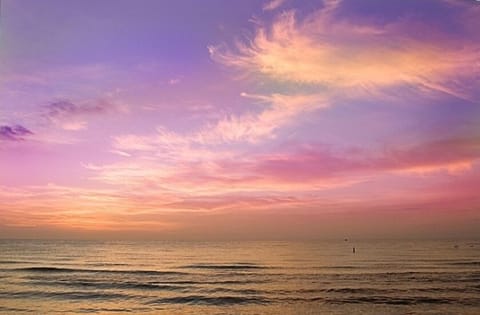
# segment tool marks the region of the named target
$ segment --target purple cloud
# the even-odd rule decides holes
[[[92,104],[81,104],[83,105],[76,104],[67,100],[60,100],[47,105],[47,115],[51,117],[67,116],[79,116],[88,115],[101,114],[105,113],[109,111],[113,108],[112,104],[104,101],[99,101]]]
[[[120,108],[114,104],[104,100],[99,100],[91,102],[75,103],[68,100],[59,100],[46,105],[44,115],[50,122],[67,130],[75,130],[86,129],[88,117],[103,114],[120,110]]]
[[[25,136],[33,135],[33,132],[32,132],[26,128],[20,125],[4,125],[0,126],[0,140],[13,141],[23,141]]]

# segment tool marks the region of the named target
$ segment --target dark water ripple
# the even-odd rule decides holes
[[[118,299],[122,299],[131,298],[131,296],[123,294],[118,293],[114,293],[98,292],[93,293],[85,291],[63,292],[50,292],[30,290],[31,291],[11,292],[0,292],[0,297],[4,298],[27,299],[44,298],[51,299],[74,300],[97,300]]]
[[[72,281],[37,281],[32,283],[32,285],[49,286],[55,287],[60,286],[64,287],[85,288],[90,288],[102,290],[107,289],[122,289],[143,290],[147,290],[174,291],[183,291],[189,288],[185,286],[164,285],[160,284],[139,283],[129,282],[120,282],[116,283],[106,282],[82,281],[70,280]]]
[[[26,268],[9,269],[12,271],[28,272],[43,273],[101,273],[122,274],[127,275],[131,274],[136,275],[150,275],[154,276],[159,275],[186,275],[187,273],[176,271],[165,271],[143,270],[113,270],[91,269],[75,269],[69,268],[47,267],[30,267]]]
[[[22,308],[18,308],[6,307],[0,306],[0,314],[4,314],[3,313],[7,314],[24,313],[33,313],[36,311],[29,309]]]
[[[262,269],[269,269],[273,267],[271,267],[259,266],[259,265],[247,263],[238,263],[234,264],[224,264],[220,265],[216,264],[197,264],[182,266],[179,268],[194,269],[202,269],[223,270],[241,270]]]
[[[461,299],[455,298],[439,298],[422,296],[408,297],[377,296],[370,296],[368,297],[342,298],[329,298],[324,300],[328,303],[334,304],[355,303],[377,304],[398,305],[408,305],[431,304],[456,304],[470,306],[476,306],[480,305],[480,299],[470,298],[472,299],[462,298]]]
[[[216,297],[196,295],[190,296],[172,297],[156,299],[149,302],[149,304],[182,304],[205,305],[222,305],[245,304],[265,304],[270,302],[266,298],[258,297],[250,297],[228,296],[222,296]]]

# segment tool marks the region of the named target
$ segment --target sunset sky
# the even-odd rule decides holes
[[[1,0],[0,27],[0,238],[260,239],[364,238],[480,238],[480,2],[472,0],[382,0],[234,1],[212,0],[127,1]]]

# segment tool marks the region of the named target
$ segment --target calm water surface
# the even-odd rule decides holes
[[[476,314],[480,314],[480,241],[447,242],[403,241],[348,242],[342,241],[318,242],[103,242],[77,241],[23,241],[1,240],[0,245],[0,314],[225,314]],[[352,246],[356,246],[356,254],[352,253]]]

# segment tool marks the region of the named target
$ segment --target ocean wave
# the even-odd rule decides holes
[[[31,282],[32,285],[48,286],[57,287],[84,288],[103,289],[129,289],[133,290],[170,291],[184,291],[193,288],[186,286],[170,285],[151,283],[122,282],[113,282],[77,280],[67,280],[65,281],[39,281]]]
[[[129,266],[129,264],[121,263],[86,263],[87,266],[104,267],[109,266]]]
[[[35,311],[33,310],[22,308],[17,308],[0,306],[0,314],[9,314],[28,313],[35,313]]]
[[[461,282],[480,281],[480,273],[476,272],[460,271],[455,272],[449,271],[428,272],[422,271],[407,271],[385,272],[375,272],[352,273],[343,273],[317,274],[316,277],[321,277],[325,279],[339,281],[339,280],[360,281],[378,281],[382,282],[395,280],[396,281],[410,281],[430,283],[433,282]]]
[[[203,305],[213,305],[220,306],[240,304],[266,304],[271,302],[265,298],[261,297],[250,297],[228,296],[215,296],[217,297],[198,295],[191,295],[189,296],[169,297],[156,299],[149,302],[149,304],[180,304]]]
[[[225,264],[212,264],[202,263],[200,264],[194,264],[190,265],[182,266],[179,268],[194,269],[202,269],[223,270],[240,270],[261,269],[269,269],[272,267],[267,267],[254,264],[245,263]]]
[[[101,313],[133,313],[137,311],[132,309],[126,308],[79,308],[77,312],[83,314],[88,313],[92,313],[96,314]],[[139,311],[143,311],[146,309],[142,308],[144,309],[138,310]]]
[[[461,298],[439,297],[428,297],[424,296],[406,297],[377,296],[359,296],[361,297],[343,298],[327,298],[323,299],[325,303],[336,304],[358,304],[362,303],[371,304],[404,305],[432,304],[458,304],[462,305],[475,306],[480,305],[480,299],[476,298]]]
[[[465,261],[463,262],[455,262],[447,263],[448,265],[459,266],[480,266],[480,261]]]
[[[157,283],[162,284],[189,284],[196,285],[194,284],[211,285],[235,285],[258,284],[266,283],[270,282],[267,280],[255,279],[257,280],[242,279],[240,280],[200,280],[196,281],[192,280],[173,280],[157,282]]]
[[[32,290],[30,291],[26,291],[0,292],[0,297],[7,298],[25,299],[38,298],[56,299],[69,300],[102,300],[123,299],[127,299],[135,297],[120,293],[96,292],[79,291],[63,292],[53,292]]]
[[[93,273],[91,277],[87,275],[83,277],[77,277],[76,275],[60,274],[54,278],[49,274],[27,276],[22,278],[33,284],[44,285],[93,286],[103,282],[106,285],[115,285],[116,282],[120,282],[118,278],[112,278],[104,277],[99,279]],[[137,282],[127,282],[128,284],[149,287],[147,286],[158,287],[166,286],[174,287],[178,286],[180,287],[200,285],[222,285],[235,286],[252,285],[265,283],[269,283],[270,281],[263,279],[249,279],[227,280],[208,280],[204,279],[194,280],[184,280],[180,278],[174,278],[158,279],[155,281],[145,283]]]
[[[0,264],[21,264],[34,263],[36,262],[28,261],[24,261],[8,260],[2,260],[1,259]]]
[[[212,294],[219,293],[231,293],[243,295],[259,295],[266,294],[267,292],[263,290],[251,289],[246,288],[244,289],[239,289],[220,287],[216,287],[212,288],[206,288],[198,290],[204,293]]]
[[[383,294],[401,294],[410,293],[408,294],[417,293],[430,293],[434,294],[443,293],[477,293],[480,289],[473,287],[464,287],[460,288],[456,287],[440,287],[408,288],[404,289],[394,288],[390,289],[376,288],[334,288],[319,290],[319,292],[333,293],[346,294],[362,294],[366,295]]]
[[[104,273],[127,274],[150,275],[187,275],[188,273],[176,271],[167,271],[145,270],[122,270],[100,269],[83,269],[71,268],[49,267],[25,267],[27,268],[22,268],[8,269],[14,271],[24,272],[41,273]]]

